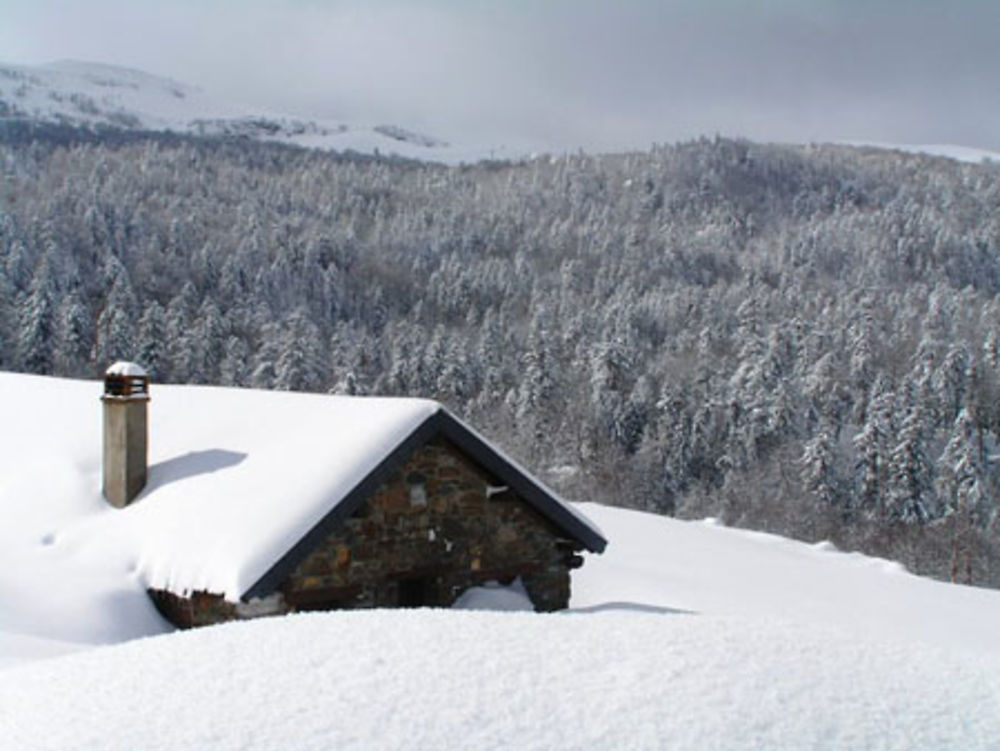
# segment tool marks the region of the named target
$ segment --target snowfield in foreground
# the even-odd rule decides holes
[[[173,749],[620,749],[989,749],[1000,739],[1000,664],[956,658],[943,652],[774,620],[644,612],[623,607],[588,613],[549,614],[427,611],[366,611],[302,615],[230,625],[128,643],[0,674],[0,742],[14,748]]]
[[[488,749],[1000,749],[1000,592],[946,584],[913,576],[891,562],[704,522],[685,522],[591,504],[580,505],[611,541],[603,556],[590,556],[573,578],[572,612],[553,614],[464,610],[367,611],[296,615],[173,634],[148,602],[139,555],[119,536],[100,533],[104,520],[123,516],[99,500],[100,383],[0,374],[0,413],[8,418],[0,440],[0,669],[0,749],[289,749],[483,748]],[[152,408],[189,401],[204,426],[151,414],[151,454],[164,463],[190,449],[181,439],[213,434],[223,417],[210,406],[228,403],[217,390],[154,386]],[[313,408],[316,397],[241,391],[240,401],[267,413],[279,400],[285,409]],[[523,600],[516,591],[479,590],[462,599],[466,605],[512,610]],[[264,440],[268,424],[240,440]]]

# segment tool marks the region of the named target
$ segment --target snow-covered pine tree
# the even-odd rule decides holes
[[[20,306],[18,348],[18,362],[21,368],[28,372],[42,374],[51,373],[53,363],[52,347],[56,328],[54,295],[55,290],[47,258],[43,256],[36,269],[27,292]]]
[[[836,459],[832,437],[827,430],[821,429],[805,444],[801,460],[801,478],[804,488],[824,507],[838,506],[839,497],[839,482],[836,471]]]
[[[890,440],[893,434],[894,396],[888,378],[880,373],[872,386],[865,413],[867,419],[852,441],[855,452],[854,474],[857,497],[855,504],[862,516],[869,521],[881,521],[887,516],[888,484],[891,451]]]
[[[909,524],[918,523],[923,524],[932,518],[934,510],[934,495],[932,471],[926,452],[924,433],[925,419],[919,404],[913,404],[902,421],[898,440],[891,452],[888,478],[887,499],[887,518]]]
[[[985,506],[984,489],[985,478],[980,460],[981,450],[977,445],[978,432],[969,411],[962,408],[955,420],[950,438],[938,462],[938,492],[941,500],[942,512],[951,529],[951,556],[950,575],[952,581],[958,581],[962,572],[966,583],[972,583],[972,547],[976,529],[985,526],[988,516]]]
[[[168,377],[167,362],[167,328],[165,311],[159,303],[152,299],[145,307],[139,319],[135,350],[137,360],[155,381],[164,381]]]
[[[56,330],[54,335],[55,371],[62,375],[79,377],[90,376],[93,370],[89,365],[89,360],[92,343],[90,339],[93,330],[91,317],[76,292],[71,292],[60,302],[56,315]]]
[[[219,376],[221,384],[231,386],[247,386],[249,382],[249,350],[244,339],[236,335],[230,335],[227,339],[225,345],[223,359],[219,367]]]
[[[274,367],[274,378],[273,387],[280,390],[319,391],[328,371],[328,359],[317,328],[300,309],[288,315],[283,322],[277,346],[277,357]]]

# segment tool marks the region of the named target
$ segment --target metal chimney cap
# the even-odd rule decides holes
[[[128,400],[149,400],[149,390],[150,378],[144,369],[135,363],[119,361],[108,368],[104,380],[105,386],[103,400],[113,402]]]
[[[139,365],[133,362],[119,361],[112,364],[106,371],[106,375],[113,376],[136,377],[148,377],[147,372]]]

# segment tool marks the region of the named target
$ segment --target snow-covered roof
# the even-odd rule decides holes
[[[442,433],[459,443],[472,457],[590,550],[602,550],[606,542],[598,529],[432,400],[401,398],[354,397],[187,386],[153,385],[149,413],[149,475],[146,487],[132,504],[121,510],[110,508],[100,496],[100,410],[93,397],[101,389],[96,383],[0,374],[0,411],[14,424],[39,433],[0,441],[0,464],[11,463],[22,482],[32,482],[23,502],[58,507],[76,503],[82,511],[76,522],[40,534],[58,538],[60,543],[133,552],[132,568],[148,587],[184,592],[203,590],[223,594],[230,600],[266,593],[302,557],[297,543],[339,522],[374,484],[421,442]],[[31,474],[31,450],[41,444],[52,447],[51,456],[77,456],[77,467],[53,467],[49,460]],[[52,441],[72,440],[75,445],[63,452]],[[53,425],[65,426],[63,439],[49,429]]]

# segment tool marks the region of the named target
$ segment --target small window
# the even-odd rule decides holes
[[[425,506],[427,503],[427,498],[426,487],[424,483],[416,483],[409,486],[409,498],[411,506]]]

